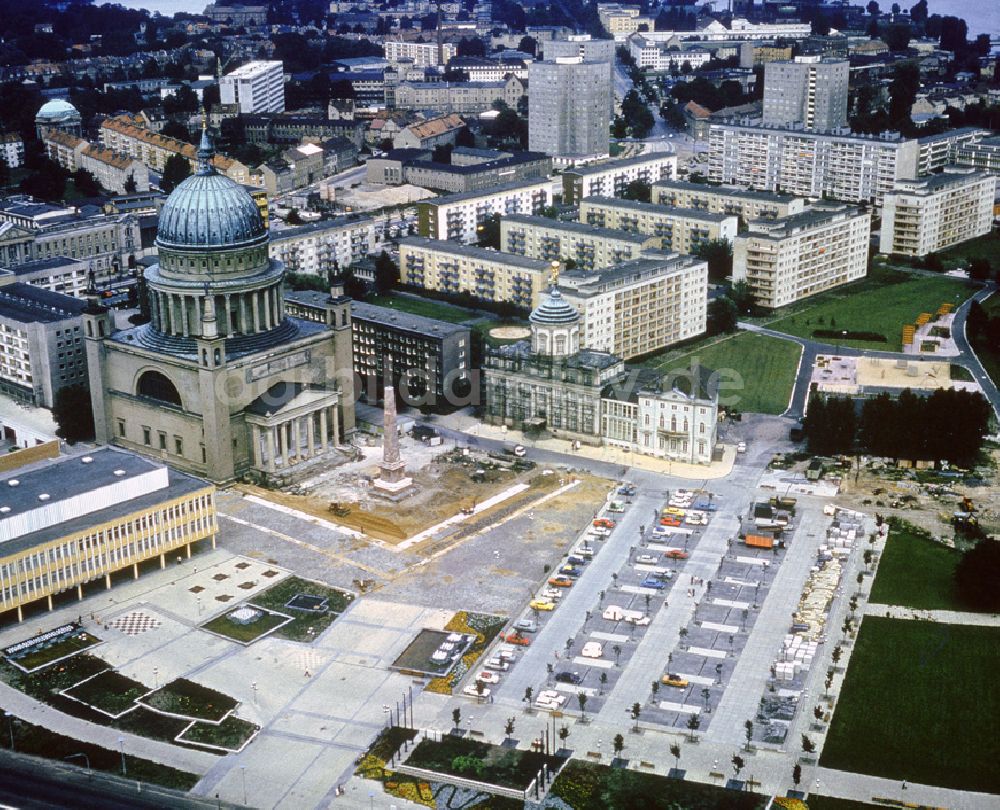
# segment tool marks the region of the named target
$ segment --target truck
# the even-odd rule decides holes
[[[773,549],[774,545],[774,539],[769,536],[751,533],[746,535],[744,542],[749,547],[767,549]]]

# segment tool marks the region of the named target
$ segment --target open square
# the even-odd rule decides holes
[[[995,721],[1000,714],[1000,696],[990,687],[995,675],[1000,628],[945,624],[869,617],[864,620],[820,762],[825,767],[967,790],[997,792],[1000,788],[1000,774],[994,766],[1000,756],[1000,739]]]

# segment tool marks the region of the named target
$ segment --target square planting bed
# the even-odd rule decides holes
[[[217,724],[198,722],[193,723],[177,736],[176,740],[181,743],[206,747],[212,749],[220,749],[230,752],[237,752],[243,749],[261,729],[256,724],[230,715]]]
[[[203,720],[213,723],[218,723],[237,707],[238,701],[231,697],[215,690],[185,679],[177,679],[143,697],[140,702],[151,709],[170,715],[189,718],[193,720]]]
[[[202,625],[202,629],[244,644],[249,644],[292,621],[290,616],[249,604],[245,604],[211,620]]]
[[[118,717],[136,708],[136,701],[149,690],[146,686],[115,671],[108,669],[61,692],[65,696],[78,701],[110,717]]]
[[[437,630],[423,629],[391,665],[391,669],[436,677],[444,676],[460,661],[462,656],[476,638],[470,635]],[[443,649],[443,645],[454,645],[450,650]]]
[[[74,655],[100,643],[100,639],[84,630],[74,623],[34,637],[3,649],[4,657],[14,666],[24,672],[33,672]]]
[[[285,604],[286,608],[294,610],[314,612],[325,611],[328,606],[328,599],[322,596],[300,593],[297,594]]]

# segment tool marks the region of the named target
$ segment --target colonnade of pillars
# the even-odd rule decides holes
[[[281,323],[284,315],[284,309],[279,286],[274,286],[252,291],[216,295],[215,300],[219,334],[224,337],[233,334],[252,334],[269,330]],[[151,319],[154,328],[163,333],[187,337],[200,335],[201,329],[200,324],[204,295],[188,295],[150,290]]]
[[[326,451],[328,446],[335,446],[338,433],[338,419],[336,406],[325,406],[319,410],[299,416],[269,427],[251,424],[252,437],[253,463],[256,468],[274,472],[278,465],[285,469]]]

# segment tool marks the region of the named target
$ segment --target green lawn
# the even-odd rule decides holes
[[[21,656],[12,658],[18,666],[29,671],[37,669],[59,659],[73,655],[83,650],[100,643],[100,639],[84,631],[80,630],[69,634],[55,642]]]
[[[232,610],[205,623],[202,628],[211,632],[227,637],[244,644],[249,644],[275,628],[288,621],[288,616],[269,611],[263,611],[258,619],[248,624],[242,624],[229,619]]]
[[[492,346],[499,346],[513,343],[527,338],[515,338],[507,339],[494,337],[490,335],[490,331],[498,327],[517,327],[528,328],[530,324],[526,321],[508,320],[498,320],[480,321],[474,324],[472,328],[479,333],[485,343]]]
[[[942,303],[949,302],[957,305],[971,293],[964,281],[946,277],[917,275],[876,268],[865,281],[813,297],[789,308],[767,324],[769,328],[801,337],[812,338],[814,330],[829,329],[881,333],[887,338],[886,342],[853,339],[841,341],[841,345],[890,351],[901,351],[902,326],[912,323],[921,312],[934,313]],[[823,337],[824,342],[836,342]]]
[[[994,383],[1000,386],[1000,347],[991,345],[985,336],[979,335],[973,335],[970,331],[969,336],[970,342],[986,372]],[[1000,317],[1000,293],[995,293],[981,303],[987,316],[993,318]]]
[[[230,696],[186,679],[176,679],[150,694],[143,700],[144,704],[153,709],[170,714],[216,722],[220,721],[237,706],[237,701]]]
[[[995,768],[1000,754],[1000,737],[995,723],[1000,715],[1000,691],[993,688],[1000,637],[1000,628],[933,623],[922,621],[868,617],[864,619],[820,762],[825,767],[972,791],[1000,793],[1000,769]]]
[[[116,671],[109,669],[79,684],[66,692],[67,696],[72,697],[98,710],[113,716],[121,714],[134,708],[135,700],[150,690],[145,685],[127,677]]]
[[[347,592],[312,581],[293,576],[285,579],[252,598],[252,605],[283,613],[293,618],[274,632],[274,636],[291,640],[309,642],[313,640],[341,614],[354,598]],[[327,599],[327,609],[319,611],[296,610],[285,606],[289,601],[298,594],[318,596]]]
[[[508,748],[457,736],[446,735],[439,740],[422,739],[407,759],[407,765],[430,770],[440,773],[475,779],[490,784],[525,790],[546,761],[553,770],[563,764],[561,760],[537,752]]]
[[[954,595],[953,582],[954,571],[961,557],[961,552],[933,541],[922,531],[905,522],[893,521],[886,549],[881,558],[870,599],[871,603],[897,605],[927,610],[967,610]]]
[[[366,302],[374,305],[396,309],[403,312],[435,319],[451,323],[462,323],[476,316],[473,313],[458,307],[445,303],[429,299],[418,298],[408,295],[392,295],[388,296],[374,296]]]
[[[248,721],[230,716],[217,725],[206,723],[195,723],[183,733],[180,739],[192,743],[225,748],[232,751],[237,751],[259,730],[258,726]]]
[[[992,231],[991,233],[955,246],[941,252],[940,255],[946,267],[958,264],[962,260],[970,260],[978,258],[984,258],[990,261],[997,268],[997,260],[1000,255],[1000,232]]]
[[[780,414],[787,409],[802,348],[793,342],[767,336],[743,332],[716,342],[706,342],[685,350],[682,354],[672,352],[664,356],[650,358],[643,364],[665,371],[681,371],[697,365],[715,370],[718,374],[720,404],[745,412]]]

